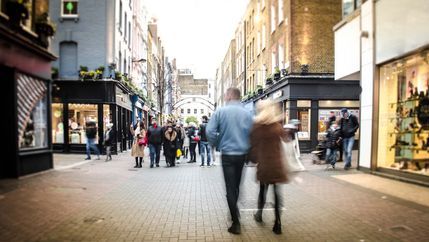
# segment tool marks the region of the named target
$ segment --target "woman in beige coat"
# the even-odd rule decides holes
[[[275,223],[272,231],[277,234],[282,234],[280,213],[281,205],[281,195],[279,192],[279,184],[287,182],[287,174],[286,167],[283,161],[281,146],[281,141],[284,137],[285,133],[280,123],[282,118],[282,117],[279,105],[268,100],[266,101],[260,101],[257,106],[257,115],[255,118],[255,122],[250,135],[250,144],[251,146],[249,155],[250,161],[257,164],[257,178],[260,182],[260,189],[258,203],[258,210],[254,217],[257,222],[262,222],[262,212],[265,204],[267,191],[269,185],[273,185],[274,189],[275,207]]]
[[[134,168],[142,168],[142,164],[143,162],[145,145],[148,145],[146,144],[141,144],[141,142],[145,139],[146,133],[145,126],[144,128],[144,123],[140,120],[135,128],[131,125],[130,130],[134,138],[131,152],[131,156],[136,158],[135,159],[136,164]]]

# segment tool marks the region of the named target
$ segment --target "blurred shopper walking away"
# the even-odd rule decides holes
[[[358,130],[359,126],[358,118],[350,113],[347,109],[348,108],[343,108],[341,111],[342,117],[340,121],[341,136],[343,140],[343,146],[345,157],[345,162],[344,169],[347,170],[351,168],[352,152],[353,147],[355,139],[355,134]]]
[[[206,134],[206,128],[208,121],[208,117],[204,115],[202,118],[202,123],[200,126],[199,132],[199,136],[201,137],[200,143],[201,151],[200,149],[201,163],[200,167],[204,167],[205,157],[207,154],[207,167],[210,167],[211,165],[211,148],[208,142],[208,140]]]
[[[196,124],[192,122],[190,122],[187,134],[188,138],[189,136],[190,144],[190,160],[186,163],[195,163],[196,161],[196,151],[197,143],[199,142],[200,138],[198,135],[198,131],[196,127]]]
[[[157,167],[159,167],[160,155],[161,146],[162,142],[162,136],[163,136],[161,127],[158,126],[156,120],[152,118],[152,124],[148,129],[147,133],[147,137],[150,153],[150,168],[154,168],[155,163]]]
[[[97,129],[96,122],[92,120],[89,120],[86,124],[85,131],[87,140],[86,143],[86,152],[87,156],[85,160],[91,160],[91,150],[92,148],[95,152],[97,156],[97,160],[100,160],[100,152],[97,146],[96,141],[97,133]]]
[[[106,126],[107,129],[104,136],[104,141],[103,143],[105,147],[106,151],[106,161],[112,160],[111,151],[111,147],[115,138],[114,130],[112,129],[113,125],[112,123],[108,123]]]
[[[222,154],[222,166],[224,174],[228,204],[232,220],[232,225],[227,231],[236,235],[241,233],[241,227],[239,219],[239,210],[237,206],[237,202],[239,197],[239,190],[243,166],[247,158],[249,147],[249,134],[253,124],[252,115],[242,105],[240,101],[240,91],[236,88],[228,88],[225,95],[226,106],[222,107],[215,112],[212,117],[207,126],[206,134],[208,139],[211,144],[219,148]]]
[[[260,188],[258,202],[258,210],[254,217],[257,222],[262,222],[262,213],[266,200],[266,196],[269,185],[272,185],[274,189],[275,209],[275,220],[273,228],[273,232],[277,234],[282,234],[281,221],[281,214],[282,200],[279,185],[288,181],[286,165],[283,160],[281,141],[285,139],[285,131],[280,123],[282,119],[282,113],[278,104],[271,102],[273,101],[259,101],[257,108],[257,114],[253,128],[250,135],[250,150],[249,157],[250,161],[257,164],[257,178],[260,183]]]
[[[134,168],[142,168],[142,165],[144,157],[144,149],[147,142],[146,133],[146,132],[143,121],[138,121],[138,122],[135,129],[131,123],[130,131],[134,138],[131,152],[131,156],[136,158],[135,159],[136,165],[135,164]]]
[[[165,158],[166,159],[167,167],[171,167],[175,166],[176,153],[178,146],[178,142],[177,137],[178,139],[178,134],[172,125],[166,127],[166,130],[163,135],[164,135],[163,149]]]

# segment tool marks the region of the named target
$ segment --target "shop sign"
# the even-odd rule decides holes
[[[116,102],[117,104],[130,110],[132,109],[132,105],[130,96],[128,94],[124,93],[123,92],[120,88],[116,88]]]
[[[279,98],[283,96],[283,90],[279,90],[279,91],[274,92],[272,98],[275,99]]]

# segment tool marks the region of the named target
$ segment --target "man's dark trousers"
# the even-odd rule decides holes
[[[239,223],[239,211],[237,205],[238,200],[239,196],[239,190],[241,179],[243,167],[246,159],[246,155],[222,155],[222,165],[223,169],[226,188],[227,196],[227,200],[233,223]]]

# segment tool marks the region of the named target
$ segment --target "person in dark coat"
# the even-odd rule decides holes
[[[167,126],[164,135],[163,150],[164,148],[164,155],[166,159],[167,167],[174,167],[175,165],[176,152],[178,147],[178,140],[177,142],[178,135],[176,131],[173,127],[174,126]]]
[[[326,149],[327,147],[326,156],[326,163],[329,164],[335,169],[336,158],[336,154],[342,139],[341,136],[341,131],[338,126],[339,125],[335,122],[334,122],[329,129],[327,134],[326,137]]]
[[[153,168],[156,163],[156,167],[159,167],[160,156],[160,152],[163,138],[162,136],[163,136],[161,127],[158,126],[156,120],[152,118],[152,125],[148,128],[147,133],[147,137],[150,154],[150,168]]]
[[[347,170],[351,168],[352,152],[353,147],[355,139],[355,134],[358,130],[359,126],[358,118],[350,113],[345,107],[341,111],[342,117],[340,121],[341,136],[343,140],[343,148],[345,155],[345,162],[344,169]]]
[[[93,149],[95,152],[97,156],[97,160],[100,160],[100,152],[98,148],[96,143],[97,133],[97,129],[96,122],[91,120],[86,123],[86,127],[85,129],[87,141],[86,146],[86,152],[87,156],[85,160],[90,160],[91,158],[91,154],[90,150]]]
[[[287,169],[286,165],[283,159],[281,141],[285,139],[286,134],[280,122],[282,119],[280,108],[277,103],[267,100],[258,102],[257,110],[258,114],[256,117],[254,125],[250,135],[250,151],[249,155],[250,161],[257,164],[257,178],[260,183],[260,188],[258,202],[258,210],[254,217],[257,222],[262,222],[262,214],[266,199],[266,195],[268,190],[268,186],[271,185],[274,187],[275,208],[275,223],[273,227],[273,232],[277,234],[282,234],[280,208],[281,210],[281,195],[279,191],[279,184],[288,182]],[[292,139],[291,135],[289,138]]]
[[[194,124],[192,121],[189,125],[191,126],[188,129],[187,135],[188,135],[190,143],[190,160],[186,163],[195,163],[196,161],[196,152],[197,142],[198,144],[197,136],[199,139],[198,132],[195,122]]]

